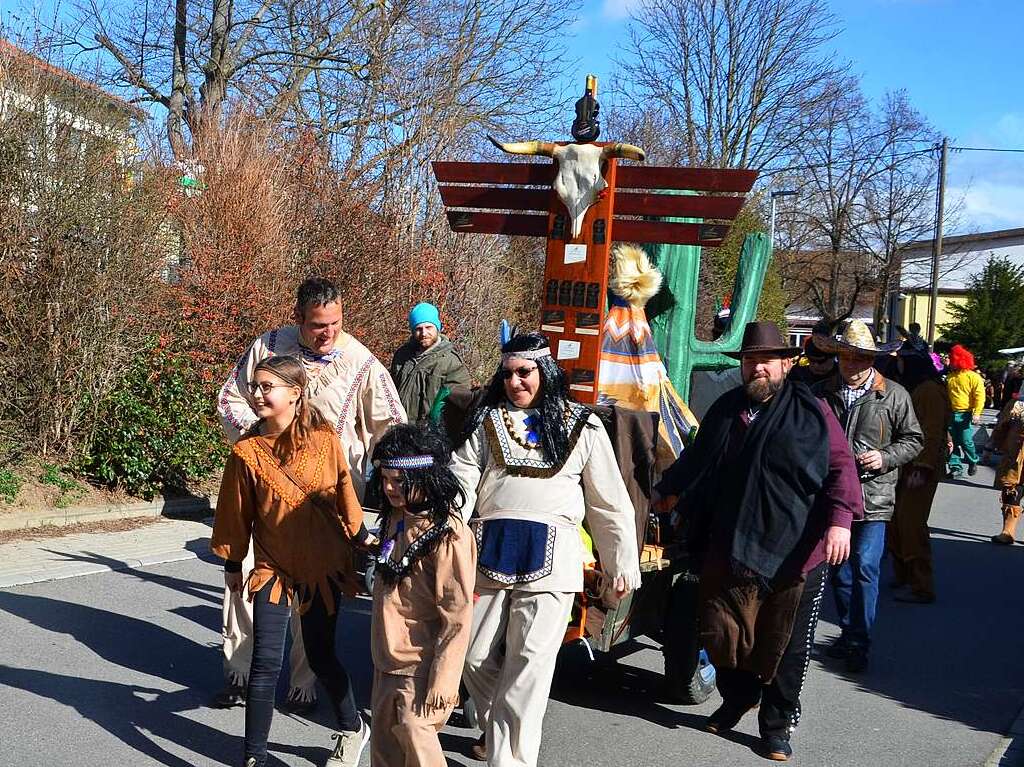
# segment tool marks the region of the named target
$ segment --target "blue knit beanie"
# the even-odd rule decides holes
[[[408,318],[409,327],[411,332],[415,330],[416,326],[422,323],[429,323],[434,325],[439,332],[443,329],[439,314],[437,307],[429,303],[423,302],[414,306],[409,313]]]

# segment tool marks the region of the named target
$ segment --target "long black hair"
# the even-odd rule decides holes
[[[538,430],[544,452],[549,460],[557,463],[564,460],[571,448],[569,437],[570,429],[565,416],[569,400],[569,391],[567,377],[551,355],[536,359],[541,381],[541,386],[537,405],[540,415]],[[478,407],[467,420],[460,444],[468,439],[485,418],[490,410],[501,405],[507,399],[502,371],[503,366],[500,362]],[[501,347],[502,355],[550,348],[549,339],[541,333],[531,332],[514,336]]]
[[[436,529],[444,533],[430,538],[431,543],[411,553],[409,564],[400,570],[384,568],[377,569],[387,582],[394,583],[401,579],[415,560],[433,551],[439,543],[451,534],[449,519],[459,517],[467,498],[460,483],[450,468],[451,448],[447,439],[437,427],[430,425],[399,424],[391,427],[376,445],[372,455],[374,470],[370,481],[381,500],[380,530],[385,532],[395,511],[391,506],[383,490],[381,468],[390,460],[430,455],[433,464],[420,468],[401,468],[401,483],[407,499],[418,493],[423,500],[408,507],[412,513],[427,515]]]

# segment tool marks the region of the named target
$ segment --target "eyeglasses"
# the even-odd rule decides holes
[[[533,371],[538,370],[537,366],[528,367],[524,366],[513,369],[502,368],[501,375],[504,380],[510,380],[514,375],[521,379],[525,379],[529,377]]]
[[[265,395],[269,394],[274,388],[294,388],[289,385],[284,383],[278,384],[270,382],[261,382],[257,383],[249,383],[248,388],[249,392],[254,395],[258,390]]]

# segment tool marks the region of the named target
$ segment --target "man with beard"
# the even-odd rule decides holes
[[[410,422],[415,423],[426,420],[440,390],[444,387],[461,387],[467,389],[471,386],[471,378],[468,370],[449,339],[441,332],[443,328],[437,307],[429,303],[420,303],[413,307],[408,316],[410,338],[395,353],[390,370]]]
[[[864,514],[855,463],[837,419],[805,384],[786,380],[799,349],[787,346],[778,328],[771,322],[748,323],[739,356],[744,385],[730,390],[713,403],[693,442],[657,485],[662,497],[678,496],[677,510],[685,526],[688,545],[701,570],[699,618],[701,640],[715,666],[723,703],[706,721],[705,730],[721,735],[736,726],[745,713],[759,705],[760,753],[770,760],[787,761],[791,755],[790,737],[800,718],[799,696],[806,673],[828,564],[838,564],[848,557],[851,522]]]

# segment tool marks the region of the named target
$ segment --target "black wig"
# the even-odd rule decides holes
[[[572,448],[570,441],[570,428],[565,417],[569,399],[568,381],[564,372],[558,365],[553,356],[544,356],[536,360],[541,380],[540,401],[537,408],[540,416],[538,430],[542,447],[549,461],[559,463],[563,462]],[[507,401],[502,371],[503,365],[499,362],[498,367],[487,388],[486,393],[476,410],[467,421],[461,441],[465,441],[483,421],[489,411]],[[549,341],[543,334],[532,332],[514,336],[501,347],[502,354],[539,350],[550,347]]]
[[[422,501],[409,509],[414,514],[428,516],[438,533],[430,537],[429,544],[414,552],[409,565],[420,557],[433,551],[442,540],[451,534],[450,518],[459,516],[467,498],[460,484],[450,467],[451,448],[444,434],[433,425],[398,424],[390,428],[375,447],[371,458],[375,468],[370,482],[381,499],[380,530],[387,531],[393,511],[383,490],[381,472],[389,460],[408,458],[415,456],[429,456],[434,460],[431,465],[420,468],[401,468],[402,487],[408,499],[417,491],[422,497]],[[409,567],[400,568],[378,567],[378,572],[386,582],[395,583],[405,575]]]

